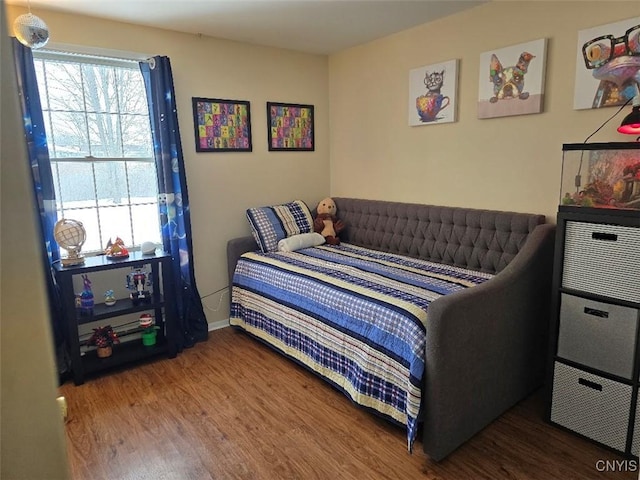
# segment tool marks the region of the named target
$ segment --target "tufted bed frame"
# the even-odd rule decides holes
[[[549,319],[554,225],[545,223],[545,217],[540,215],[347,198],[334,198],[339,216],[348,227],[340,234],[342,241],[364,247],[495,274],[493,278],[480,285],[441,297],[430,304],[427,315],[422,430],[423,449],[435,461],[441,460],[508,409],[542,385]],[[227,251],[230,283],[237,260],[243,253],[258,249],[252,236],[229,240]]]

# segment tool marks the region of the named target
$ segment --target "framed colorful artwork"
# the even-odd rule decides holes
[[[518,115],[541,113],[543,109],[546,54],[546,38],[527,42],[482,53],[480,59],[478,118],[482,119]]]
[[[578,42],[576,52],[576,69],[574,95],[574,109],[593,109],[624,104],[640,92],[640,78],[637,74],[640,70],[640,16],[629,19],[578,31]]]
[[[285,103],[267,102],[267,111],[268,147],[269,151],[314,151],[315,146],[314,137],[314,105],[309,105],[293,104]]]
[[[457,60],[452,60],[445,62],[421,67],[410,70],[409,75],[409,125],[413,126],[455,122],[456,118],[457,66]]]
[[[248,152],[252,151],[250,109],[250,103],[246,101],[192,97],[195,134],[195,144],[197,152]]]

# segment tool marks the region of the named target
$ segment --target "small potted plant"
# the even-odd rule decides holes
[[[152,346],[156,344],[156,338],[159,327],[155,325],[153,317],[149,314],[144,314],[140,315],[139,322],[140,326],[142,330],[142,341],[143,345],[148,346]]]
[[[92,329],[94,332],[87,342],[88,346],[95,345],[97,348],[97,357],[104,358],[111,356],[112,352],[112,345],[115,343],[119,343],[120,341],[116,333],[110,325],[104,326]]]

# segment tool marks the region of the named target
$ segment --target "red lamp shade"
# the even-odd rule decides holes
[[[633,100],[633,105],[632,112],[625,117],[621,123],[620,127],[618,127],[617,131],[624,134],[640,135],[640,95],[636,95]]]

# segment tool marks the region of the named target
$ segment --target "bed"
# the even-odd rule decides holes
[[[358,404],[406,428],[408,449],[412,450],[421,423],[423,450],[436,461],[441,459],[542,383],[549,310],[553,226],[544,223],[544,216],[355,199],[337,198],[338,215],[347,225],[341,246],[316,245],[290,252],[274,250],[263,249],[263,238],[256,236],[230,240],[228,247],[230,279],[232,283],[230,324],[249,333],[331,383]],[[293,225],[306,223],[304,208],[298,203],[276,238]],[[294,234],[304,233],[304,228],[293,227]],[[256,224],[265,219],[253,219]]]

